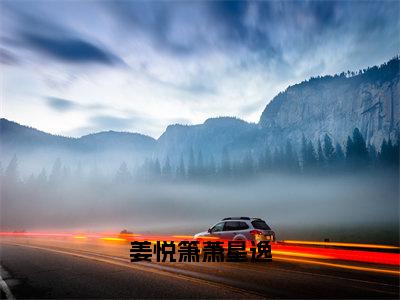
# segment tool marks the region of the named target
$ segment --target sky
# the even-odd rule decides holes
[[[2,1],[0,3],[0,33],[1,117],[51,133],[76,137],[94,132],[109,130],[138,132],[158,138],[169,124],[200,124],[210,117],[235,116],[250,122],[257,122],[266,105],[277,94],[289,86],[313,76],[339,73],[343,71],[359,69],[383,63],[400,53],[400,1],[259,1],[255,2],[235,1],[72,1]]]

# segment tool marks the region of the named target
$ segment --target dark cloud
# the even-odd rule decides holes
[[[149,76],[148,78],[157,83],[166,87],[178,90],[187,93],[197,95],[217,95],[218,91],[216,84],[207,79],[190,80],[190,81],[182,83],[178,83],[171,81],[167,81],[161,80],[154,76]]]
[[[26,32],[21,35],[24,44],[52,57],[66,62],[85,63],[96,63],[112,65],[121,61],[116,56],[101,48],[87,41],[78,38],[72,37],[45,36],[37,33],[30,32]]]
[[[51,108],[60,112],[64,112],[74,110],[109,110],[113,108],[111,107],[93,102],[89,104],[82,104],[68,99],[56,97],[46,97],[47,103]]]
[[[53,109],[58,111],[60,112],[64,112],[72,110],[80,107],[80,105],[70,100],[65,99],[56,97],[48,97],[47,100],[48,105]]]
[[[107,128],[115,130],[122,130],[127,128],[131,128],[133,123],[135,121],[129,118],[106,115],[97,115],[90,118],[90,122],[95,126],[93,127],[103,128]]]
[[[187,80],[178,83],[176,80],[165,80],[151,73],[148,69],[146,65],[142,65],[136,70],[142,76],[155,83],[165,87],[181,91],[187,93],[191,94],[206,95],[214,95],[218,94],[217,83],[213,80],[209,78],[205,78],[205,76],[201,76],[197,74],[192,78],[184,78]]]
[[[373,1],[210,1],[198,2],[176,1],[123,1],[111,2],[105,1],[100,3],[105,7],[107,12],[112,14],[115,20],[134,35],[138,32],[144,33],[153,43],[157,51],[166,52],[178,56],[193,55],[219,50],[234,54],[236,50],[245,47],[251,52],[258,54],[260,62],[266,61],[284,64],[288,57],[287,52],[299,58],[306,53],[314,51],[319,47],[323,46],[325,42],[335,41],[339,42],[347,37],[356,40],[365,38],[365,33],[373,31],[383,32],[390,26],[398,26],[398,20],[399,4],[394,1],[377,2]],[[176,28],[180,28],[177,34]]]
[[[202,80],[193,81],[188,84],[178,85],[177,88],[183,91],[185,91],[192,94],[199,95],[213,95],[217,94],[217,89],[215,85],[207,81],[206,79],[202,79]]]
[[[131,32],[144,32],[153,43],[160,51],[167,52],[177,55],[183,55],[192,54],[197,48],[196,44],[185,44],[177,40],[172,40],[169,35],[173,23],[178,16],[175,10],[178,6],[182,7],[184,6],[188,8],[197,4],[186,2],[188,3],[179,3],[172,1],[116,1],[114,2],[104,1],[100,4],[106,8],[107,12],[111,12],[118,21],[122,23],[123,27]],[[184,26],[192,26],[194,25],[189,23]]]
[[[13,34],[9,37],[3,38],[14,47],[27,48],[35,51],[57,60],[68,63],[75,63],[79,64],[86,63],[94,63],[108,65],[124,65],[123,60],[106,48],[91,41],[86,37],[81,36],[78,32],[73,31],[70,26],[62,23],[63,19],[57,20],[45,15],[41,16],[40,10],[35,11],[35,5],[32,3],[27,3],[27,7],[31,8],[31,11],[21,8],[18,3],[6,2],[4,7],[11,17],[17,21],[10,29]],[[39,5],[44,3],[39,1]]]
[[[1,48],[0,49],[0,64],[7,65],[17,65],[19,61],[16,56],[9,51],[5,49]]]
[[[71,96],[69,87],[79,79],[82,84],[77,84],[76,88],[88,88],[85,94],[90,93],[92,88],[106,91],[103,95],[120,95],[121,89],[125,89],[123,94],[132,93],[141,104],[148,98],[161,98],[155,101],[165,101],[158,93],[165,90],[167,100],[176,95],[178,100],[188,99],[185,104],[191,109],[199,109],[188,102],[211,101],[217,98],[221,99],[213,114],[229,111],[232,94],[244,95],[243,101],[250,101],[244,96],[259,97],[272,97],[267,87],[273,85],[283,86],[311,76],[362,68],[383,62],[399,52],[400,1],[150,1],[65,1],[13,1],[3,0],[1,4],[2,12],[2,25],[0,29],[0,42],[5,51],[0,50],[0,62],[8,64],[19,62],[17,69],[34,79],[38,75],[46,79],[48,90],[43,90],[41,84],[28,84],[33,94]],[[130,128],[156,128],[160,122],[142,114],[131,114],[122,109],[118,109],[111,99],[96,99],[107,105],[89,104],[90,98],[78,104],[71,100],[56,98],[48,101],[48,106],[57,111],[83,110],[96,128],[108,128],[110,124],[117,129]],[[110,67],[124,65],[123,58],[131,67],[106,74],[113,77],[106,85],[99,84],[96,76],[93,81],[87,64],[98,64]],[[244,115],[254,114],[264,104],[256,102],[245,104],[240,112]],[[72,64],[74,68],[50,64],[51,60]],[[134,89],[137,84],[147,89],[145,93],[136,95]],[[38,65],[44,72],[35,69]],[[136,65],[144,66],[135,70]]]
[[[220,35],[224,42],[231,44],[234,43],[247,46],[251,49],[259,49],[261,46],[270,48],[269,37],[267,34],[255,26],[251,27],[246,24],[245,20],[249,7],[249,2],[243,1],[216,1],[208,3],[208,11],[214,22],[214,27],[220,31]],[[266,1],[265,3],[257,3],[257,10],[260,10],[259,6],[265,7],[269,5]],[[268,8],[264,11],[268,12]]]
[[[322,41],[337,40],[350,36],[355,40],[364,39],[369,32],[381,33],[390,26],[398,26],[399,2],[393,1],[378,2],[374,1],[189,1],[142,1],[94,1],[85,7],[88,12],[80,12],[80,16],[86,15],[91,18],[96,18],[95,10],[89,9],[90,5],[109,15],[120,27],[116,30],[125,32],[127,40],[135,40],[137,36],[144,36],[150,40],[157,51],[183,57],[217,50],[221,50],[234,54],[237,49],[244,47],[254,53],[258,53],[260,61],[269,61],[274,60],[280,63],[287,59],[286,51],[294,52],[299,56],[320,46]],[[29,32],[23,31],[23,40],[31,47],[53,57],[64,61],[77,63],[90,62],[112,65],[121,60],[109,50],[81,36],[70,31],[71,26],[66,25],[65,17],[52,21],[49,13],[46,18],[38,18],[39,13],[27,13],[27,11],[35,12],[36,4],[28,3],[30,10],[23,11],[17,1],[16,4],[10,5],[20,24],[24,24],[24,29],[29,28]],[[47,3],[48,11],[60,9],[57,3]],[[89,28],[93,34],[103,35],[94,28]],[[82,9],[77,3],[71,2],[69,6]]]

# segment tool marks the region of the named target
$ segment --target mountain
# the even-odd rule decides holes
[[[73,143],[75,139],[59,136],[52,135],[38,130],[33,128],[21,125],[3,118],[0,118],[0,135],[1,147],[3,151],[7,151],[9,149],[15,150],[18,148],[25,150],[31,149],[39,147],[67,146],[69,143]]]
[[[71,164],[76,164],[81,163],[90,164],[109,165],[113,168],[123,160],[130,163],[141,163],[148,155],[154,151],[156,140],[148,136],[136,133],[108,131],[91,134],[78,138],[74,138],[52,135],[2,118],[0,121],[0,129],[1,161],[8,161],[15,153],[24,164],[30,164],[34,170],[39,158],[41,162],[38,167],[45,165],[50,166],[59,157],[65,162]]]
[[[329,135],[333,141],[343,145],[347,138],[351,134],[355,127],[359,128],[368,144],[373,144],[378,150],[384,138],[398,139],[400,128],[400,117],[399,102],[400,96],[399,73],[399,59],[395,58],[379,67],[374,67],[360,71],[357,75],[352,73],[314,78],[287,88],[287,90],[277,95],[265,108],[258,124],[251,124],[236,118],[219,118],[209,119],[202,124],[189,126],[177,125],[168,126],[166,130],[157,142],[155,156],[164,159],[167,155],[172,162],[176,164],[182,152],[187,162],[191,148],[196,156],[200,151],[204,160],[213,158],[220,161],[223,150],[227,149],[232,159],[240,159],[250,151],[255,158],[268,147],[271,151],[284,146],[289,139],[296,149],[300,149],[302,135],[316,143],[318,139],[322,141],[325,134]]]
[[[239,151],[253,146],[253,143],[258,132],[258,127],[256,124],[248,123],[240,119],[231,117],[208,118],[203,124],[195,125],[181,125],[177,124],[168,126],[165,132],[158,138],[155,156],[166,159],[167,155],[173,164],[177,164],[182,154],[186,160],[191,150],[193,150],[195,156],[202,155],[205,160],[215,159],[219,159],[223,152],[224,148]]]
[[[313,141],[321,140],[326,133],[335,141],[343,143],[355,127],[359,128],[368,144],[374,144],[378,149],[384,138],[398,139],[400,128],[400,111],[399,102],[400,96],[399,73],[399,59],[395,58],[385,64],[362,71],[358,75],[348,76],[344,73],[338,75],[313,78],[308,81],[289,87],[286,91],[276,96],[266,107],[261,116],[259,123],[266,136],[266,143],[273,146],[279,141],[289,139],[296,144],[300,143],[303,134]]]
[[[110,151],[121,150],[125,151],[129,149],[133,153],[148,153],[152,152],[157,141],[151,137],[142,134],[136,133],[124,132],[106,131],[87,135],[80,137],[77,141],[79,145],[86,148],[86,151],[104,151],[102,152]]]
[[[366,141],[379,149],[383,139],[398,140],[400,130],[400,111],[399,58],[397,57],[384,64],[354,73],[350,72],[332,76],[317,77],[289,87],[272,99],[263,112],[258,124],[249,123],[234,117],[223,117],[207,119],[203,124],[193,125],[181,125],[177,124],[168,126],[158,140],[136,133],[110,131],[91,134],[80,138],[70,138],[52,135],[4,119],[0,120],[1,161],[5,162],[15,153],[26,162],[39,167],[38,158],[49,165],[58,157],[72,164],[77,164],[82,161],[89,165],[100,165],[114,169],[124,160],[129,166],[142,164],[145,158],[158,158],[162,165],[168,156],[174,169],[178,165],[182,156],[186,165],[192,157],[197,160],[202,159],[204,164],[221,161],[222,155],[228,153],[231,159],[241,159],[250,153],[256,158],[267,148],[273,151],[291,141],[295,149],[299,150],[303,135],[315,143],[327,133],[334,142],[344,143],[355,127],[359,128]]]

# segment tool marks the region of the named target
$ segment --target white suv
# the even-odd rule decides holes
[[[196,239],[211,237],[217,237],[221,239],[229,240],[233,240],[260,241],[275,241],[275,232],[267,225],[265,221],[259,218],[241,217],[229,217],[223,219],[208,229],[208,231],[198,233],[193,237]]]

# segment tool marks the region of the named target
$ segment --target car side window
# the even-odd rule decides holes
[[[244,222],[238,222],[239,224],[239,230],[244,230],[249,228],[249,226]]]
[[[226,222],[225,225],[225,231],[230,231],[241,230],[241,223],[242,223],[244,222],[231,221],[230,222]]]
[[[267,230],[271,230],[271,228],[267,225],[265,221],[260,219],[256,219],[258,220],[255,220],[251,222],[254,228],[256,229]]]
[[[224,223],[226,222],[221,222],[217,224],[211,229],[211,232],[218,232],[223,231],[224,227]]]

